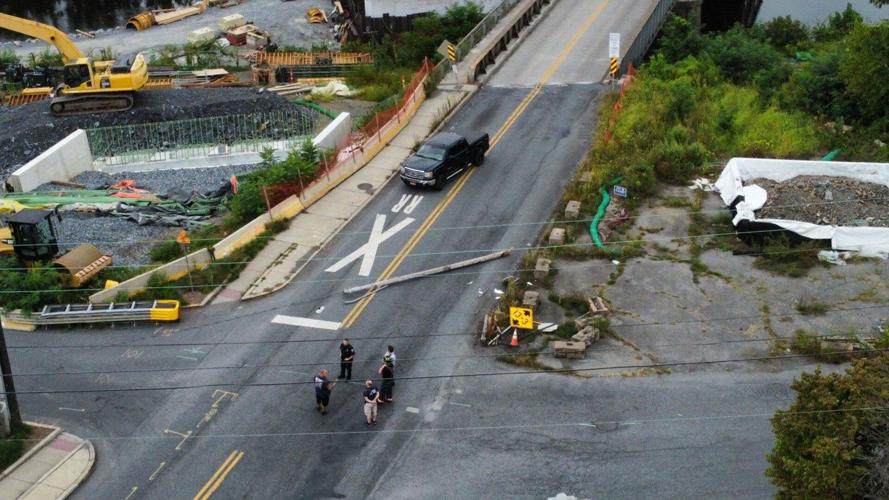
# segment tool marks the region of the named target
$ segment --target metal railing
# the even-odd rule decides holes
[[[656,38],[662,26],[677,0],[659,0],[657,5],[636,37],[623,57],[620,67],[620,74],[625,74],[631,64],[637,64],[645,54]]]
[[[107,166],[143,162],[188,159],[243,152],[258,152],[269,146],[269,142],[278,142],[277,147],[292,148],[313,135],[319,113],[313,109],[300,107],[271,112],[220,116],[181,120],[88,129],[87,136],[94,160]]]
[[[465,36],[457,43],[457,62],[462,61],[468,52],[492,30],[504,17],[510,13],[515,6],[519,4],[522,0],[505,0],[493,9]],[[442,59],[430,70],[430,81],[433,86],[437,85],[444,77],[451,65],[450,61],[446,59]]]

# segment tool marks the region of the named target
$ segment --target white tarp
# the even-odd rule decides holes
[[[781,182],[799,176],[831,176],[844,177],[889,186],[889,164],[879,163],[838,162],[737,158],[733,158],[728,163],[715,184],[725,204],[730,207],[736,198],[747,193],[759,193],[743,183],[753,179],[763,178]],[[858,227],[819,225],[798,221],[774,219],[757,219],[754,211],[762,207],[763,200],[754,195],[755,200],[739,202],[736,206],[737,214],[733,221],[736,226],[741,219],[774,224],[805,237],[815,239],[830,239],[833,250],[849,250],[859,252],[863,255],[889,258],[889,228],[879,227]]]

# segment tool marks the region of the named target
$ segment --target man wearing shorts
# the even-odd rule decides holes
[[[368,379],[365,383],[366,388],[363,394],[364,398],[364,412],[366,419],[366,425],[376,425],[377,412],[380,394],[372,380]]]
[[[322,369],[314,378],[315,391],[316,399],[317,409],[322,415],[326,415],[331,392],[336,383],[330,381],[328,377],[329,373],[327,369]]]

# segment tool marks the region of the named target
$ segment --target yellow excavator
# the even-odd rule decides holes
[[[142,88],[148,80],[148,68],[143,56],[138,54],[131,66],[115,65],[115,60],[94,61],[84,55],[62,31],[54,27],[38,22],[0,13],[0,28],[36,38],[53,45],[59,52],[64,63],[63,82],[54,89],[50,106],[51,111],[56,115],[128,110],[133,106],[134,92]]]

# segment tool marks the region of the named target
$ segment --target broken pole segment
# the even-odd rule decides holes
[[[486,262],[507,256],[511,254],[512,248],[510,249],[455,263],[437,267],[430,269],[388,279],[360,286],[344,289],[344,293],[351,294],[365,291],[411,280],[441,273]]]

